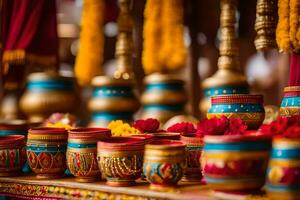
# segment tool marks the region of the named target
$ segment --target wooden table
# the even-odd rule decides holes
[[[65,178],[53,180],[39,180],[35,178],[35,176],[30,175],[28,176],[14,177],[0,178],[0,192],[1,196],[8,196],[26,199],[34,199],[38,200],[43,199],[88,199],[111,200],[162,200],[166,199],[171,200],[201,200],[224,199],[228,199],[232,200],[237,199],[252,199],[254,196],[236,195],[229,195],[217,193],[213,195],[212,192],[207,189],[207,186],[198,184],[188,183],[179,183],[179,187],[171,191],[166,192],[150,190],[148,184],[144,182],[138,182],[136,186],[128,187],[115,187],[107,186],[105,182],[85,183],[77,183],[74,178]],[[254,199],[265,199],[267,198],[256,196]]]

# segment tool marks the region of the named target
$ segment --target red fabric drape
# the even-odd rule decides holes
[[[57,65],[58,45],[56,13],[56,0],[3,0],[2,11],[2,38],[3,54],[2,61],[3,63],[16,64],[28,62],[39,65]]]
[[[289,83],[288,81],[289,86],[300,86],[300,54],[298,53],[291,53],[290,62],[290,68],[289,79]]]

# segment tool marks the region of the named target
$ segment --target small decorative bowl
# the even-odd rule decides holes
[[[160,140],[164,139],[171,140],[180,140],[180,133],[170,132],[156,132],[158,133],[153,133],[154,137],[154,140]]]
[[[144,163],[143,168],[143,172],[148,180],[151,184],[149,189],[160,190],[165,191],[176,187],[178,181],[182,178],[184,170],[186,166],[186,159],[185,146],[182,142],[173,140],[159,140],[146,145]]]
[[[300,114],[300,86],[291,86],[289,87],[285,87],[284,90],[284,96],[281,103],[280,111],[280,115],[283,116],[299,116]]]
[[[0,136],[0,177],[11,176],[15,176],[20,174],[21,172],[22,167],[24,164],[26,160],[25,137],[21,135],[9,135],[5,136]]]
[[[48,179],[55,178],[63,176],[66,169],[66,156],[67,140],[68,136],[67,131],[63,128],[35,128],[28,131],[27,150],[27,158],[29,165],[33,172],[37,174],[37,178],[42,179]]]
[[[200,163],[200,159],[203,148],[203,139],[202,137],[198,137],[197,138],[195,134],[181,134],[180,140],[186,145],[187,159],[187,167],[184,173],[182,180],[185,181],[198,181],[200,182],[202,177]]]
[[[278,136],[273,139],[273,145],[271,157],[268,168],[266,185],[265,187],[269,198],[274,199],[279,199],[290,200],[299,199],[300,189],[300,138],[285,138],[281,136]]]
[[[203,175],[209,188],[217,191],[230,192],[247,192],[259,190],[263,186],[265,179],[265,175],[271,147],[271,141],[270,137],[250,135],[245,136],[241,135],[227,135],[223,136],[204,136],[204,150],[201,159],[201,164]]]
[[[265,115],[263,104],[263,95],[239,94],[233,95],[223,95],[215,96],[211,97],[211,107],[208,111],[207,118],[211,118],[216,117],[225,116],[229,118],[241,118],[247,125],[249,129],[257,129],[262,123],[264,119]]]
[[[92,182],[97,180],[100,176],[100,171],[98,167],[97,158],[97,141],[108,138],[112,135],[109,129],[99,128],[76,128],[78,129],[73,129],[69,131],[68,143],[67,152],[67,166],[70,171],[76,178],[77,182]]]
[[[97,155],[99,167],[101,170],[102,174],[106,179],[108,185],[117,187],[122,186],[127,186],[134,185],[136,180],[141,177],[142,172],[143,158],[145,143],[145,139],[140,137],[113,137],[108,139],[97,142]]]

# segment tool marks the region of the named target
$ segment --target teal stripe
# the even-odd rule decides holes
[[[147,111],[152,110],[156,110],[171,111],[175,111],[179,112],[184,110],[184,106],[183,104],[169,105],[152,104],[151,104],[147,104],[149,105],[144,105],[143,109]]]
[[[241,112],[264,112],[264,106],[263,108],[262,104],[213,104],[209,110],[208,109],[208,113],[224,113]]]
[[[178,91],[183,90],[183,84],[181,83],[154,83],[152,84],[147,84],[146,86],[146,90],[173,90]]]
[[[37,146],[39,147],[35,146],[28,146],[27,144],[27,149],[28,151],[41,152],[56,152],[60,151],[61,152],[65,152],[67,147],[66,145],[62,145],[59,147],[53,147]]]
[[[205,180],[209,183],[231,183],[248,182],[255,181],[264,180],[264,177],[258,178],[241,178],[237,177],[236,179],[224,178],[212,178],[208,176],[205,176],[204,174]]]
[[[219,95],[234,94],[248,94],[249,92],[249,88],[247,87],[239,87],[235,86],[235,87],[224,86],[222,87],[208,88],[204,90],[204,94],[207,98],[208,97]]]
[[[300,97],[298,96],[294,97],[284,97],[281,104],[281,107],[296,107],[300,106]]]
[[[27,130],[0,130],[0,136],[13,135],[26,135],[27,134]]]
[[[96,88],[93,92],[92,96],[95,97],[134,97],[134,95],[132,89],[129,87],[99,87],[101,88]]]
[[[70,81],[49,80],[47,81],[39,81],[29,82],[27,85],[27,89],[30,90],[73,90],[74,88],[74,86],[72,82]]]
[[[68,147],[73,148],[93,148],[97,147],[97,144],[84,144],[72,143],[68,143]]]
[[[273,148],[272,151],[271,158],[278,159],[300,159],[300,148],[286,149],[281,149]]]
[[[253,151],[266,150],[270,150],[271,148],[271,143],[269,142],[261,142],[255,141],[257,142],[250,141],[249,142],[231,143],[220,143],[216,144],[212,143],[205,143],[204,147],[204,151],[210,152],[211,151]]]
[[[269,183],[266,184],[266,189],[270,191],[282,192],[295,191],[300,192],[300,185],[291,185],[287,186],[281,185],[273,185]]]

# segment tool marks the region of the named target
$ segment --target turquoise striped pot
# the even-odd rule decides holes
[[[219,191],[232,192],[246,192],[259,190],[263,186],[265,179],[265,174],[267,169],[267,165],[271,148],[271,139],[263,136],[254,136],[229,135],[225,136],[204,136],[204,149],[201,160],[201,165],[203,174],[209,188]]]
[[[283,116],[299,116],[300,114],[300,86],[291,86],[289,87],[285,87],[284,90],[284,96],[281,103],[280,111],[280,115]]]
[[[109,129],[97,128],[76,128],[78,129],[73,129],[69,131],[67,153],[67,166],[70,171],[76,178],[77,182],[93,182],[100,178],[100,171],[98,167],[97,158],[97,141],[107,139],[112,135]]]
[[[110,121],[115,120],[122,120],[126,122],[132,122],[134,113],[138,110],[139,106],[139,102],[135,95],[133,91],[133,83],[131,80],[115,79],[111,77],[105,76],[97,76],[92,80],[92,84],[94,88],[91,99],[88,104],[89,109],[91,112],[91,120],[89,126],[92,127],[106,127]]]
[[[162,123],[164,123],[172,117],[177,115],[184,114],[184,108],[187,101],[187,96],[186,92],[184,88],[184,81],[177,76],[169,74],[153,74],[147,76],[144,81],[145,85],[145,90],[141,97],[141,101],[143,105],[143,110],[140,118],[153,118],[157,119]]]
[[[23,112],[28,116],[30,122],[40,122],[44,120],[49,117],[53,113],[57,112],[66,113],[76,113],[79,103],[79,98],[76,93],[75,86],[75,82],[73,78],[69,77],[64,77],[57,74],[45,73],[33,73],[29,76],[25,92],[20,100],[20,107]]]
[[[268,168],[267,179],[265,188],[266,188],[268,196],[272,199],[277,199],[290,200],[299,199],[300,191],[300,138],[291,138],[293,139],[285,138],[280,136],[273,139],[273,145],[271,157]]]
[[[37,179],[52,179],[57,178],[63,176],[66,169],[66,155],[68,132],[63,128],[36,128],[28,130],[27,149],[27,160],[30,167],[33,172],[37,174]]]

